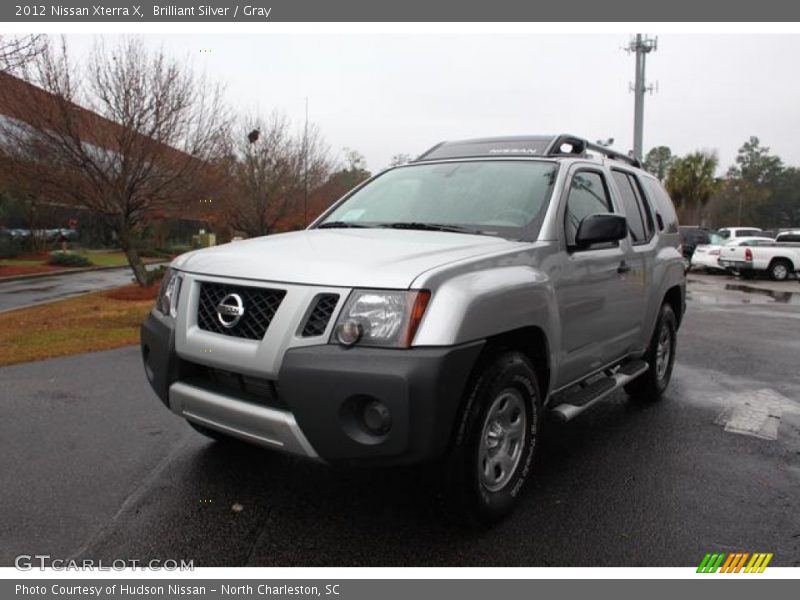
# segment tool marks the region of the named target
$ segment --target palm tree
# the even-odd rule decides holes
[[[675,158],[673,156],[670,148],[666,146],[658,146],[651,149],[647,154],[644,161],[644,168],[663,182]]]
[[[704,151],[698,151],[681,158],[674,159],[665,182],[666,187],[677,207],[683,221],[701,224],[702,215],[706,205],[719,186],[719,181],[715,175],[718,164],[716,153]]]

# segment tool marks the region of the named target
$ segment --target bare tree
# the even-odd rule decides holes
[[[13,71],[22,67],[34,60],[41,53],[45,47],[45,37],[39,34],[34,34],[23,36],[12,36],[0,35],[0,71]]]
[[[267,119],[255,118],[245,119],[236,136],[236,151],[231,163],[232,195],[228,202],[228,221],[231,227],[251,237],[267,235],[274,232],[279,225],[296,225],[301,221],[306,197],[326,181],[331,171],[328,148],[316,127],[311,127],[305,132],[294,132],[287,117],[276,112]]]
[[[55,45],[48,44],[43,52],[21,70],[26,83],[10,78],[0,86],[0,98],[13,118],[0,122],[0,158],[20,182],[34,184],[46,199],[71,202],[104,216],[115,233],[139,284],[146,285],[150,280],[137,251],[137,236],[145,222],[162,214],[182,215],[213,193],[209,186],[213,175],[227,153],[228,121],[220,87],[211,85],[162,51],[148,52],[139,38],[128,38],[110,49],[100,39],[84,68],[72,63],[64,40]]]

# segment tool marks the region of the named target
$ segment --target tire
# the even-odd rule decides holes
[[[771,278],[776,281],[783,281],[787,279],[792,269],[792,266],[790,262],[784,259],[777,259],[772,262],[769,267],[769,274]]]
[[[453,447],[444,465],[445,494],[449,513],[474,526],[488,526],[500,520],[511,512],[518,500],[531,471],[543,416],[541,399],[535,369],[526,356],[519,352],[508,351],[487,360],[473,378],[466,392],[465,406],[455,436]]]
[[[186,421],[194,430],[208,438],[221,443],[236,443],[238,440],[216,430],[204,426],[188,420]]]
[[[647,371],[625,386],[625,390],[632,399],[637,401],[654,402],[660,400],[669,383],[674,364],[676,345],[677,322],[670,304],[664,303],[661,307],[654,332],[649,346],[643,358],[648,364]]]

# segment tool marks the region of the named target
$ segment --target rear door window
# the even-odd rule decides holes
[[[655,228],[652,208],[648,202],[638,177],[628,172],[628,177],[632,185],[641,214],[644,220],[646,239],[650,240],[654,234]]]
[[[634,190],[634,183],[626,173],[621,171],[613,170],[612,173],[616,186],[619,191],[624,211],[628,224],[629,231],[634,243],[641,243],[646,242],[648,237],[645,225],[645,220],[642,214],[641,209]]]

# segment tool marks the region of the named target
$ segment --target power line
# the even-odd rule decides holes
[[[643,160],[643,132],[644,98],[645,94],[657,91],[657,85],[647,84],[645,75],[646,67],[646,55],[651,52],[657,50],[658,38],[649,38],[641,34],[636,34],[630,41],[625,50],[636,55],[635,78],[635,84],[629,88],[635,94],[634,111],[634,126],[633,157],[639,160]]]

